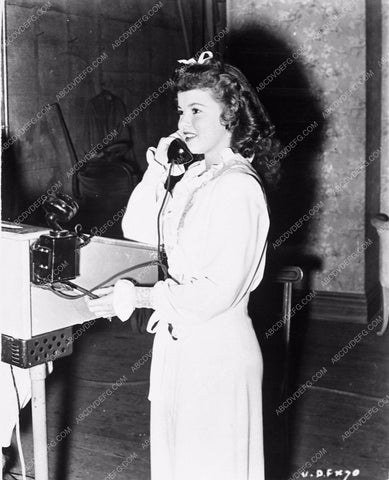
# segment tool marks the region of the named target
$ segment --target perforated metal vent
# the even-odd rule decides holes
[[[32,366],[52,361],[71,354],[73,350],[73,343],[71,339],[72,333],[72,327],[62,329],[35,336],[30,339],[20,339],[2,334],[2,361],[9,364],[23,368],[28,368]]]

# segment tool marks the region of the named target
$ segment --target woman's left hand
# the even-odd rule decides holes
[[[98,289],[92,292],[100,297],[97,299],[92,299],[88,297],[85,297],[86,302],[88,307],[90,311],[98,317],[109,318],[116,315],[113,304],[113,295],[114,287],[111,286]]]

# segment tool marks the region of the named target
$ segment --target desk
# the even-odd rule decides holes
[[[21,226],[10,231],[2,231],[0,239],[1,264],[0,287],[1,296],[0,313],[0,331],[3,339],[7,337],[22,341],[37,337],[47,349],[50,341],[50,349],[45,353],[46,360],[37,357],[40,363],[34,366],[28,364],[31,380],[35,473],[36,480],[47,480],[47,447],[45,393],[46,362],[61,356],[61,352],[57,346],[57,341],[64,342],[69,338],[67,329],[95,318],[88,309],[83,298],[76,300],[69,300],[61,298],[48,291],[31,284],[30,279],[30,248],[42,233],[49,233],[46,229],[28,226]],[[90,243],[80,250],[80,276],[73,282],[89,290],[106,279],[125,269],[138,264],[155,261],[157,257],[157,250],[152,246],[131,241],[97,237],[93,237]],[[13,428],[17,419],[17,403],[11,376],[7,375],[6,385],[2,385],[2,394],[12,402],[0,407],[0,416],[9,419],[16,415],[11,423]],[[135,270],[125,276],[133,278],[141,285],[152,285],[158,280],[158,266],[149,264],[146,268]],[[26,389],[26,376],[21,368],[15,367],[18,386],[21,390]],[[8,366],[1,361],[1,369],[9,371]],[[66,334],[57,335],[61,329],[65,329]]]

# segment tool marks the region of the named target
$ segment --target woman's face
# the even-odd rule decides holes
[[[182,134],[191,152],[195,154],[204,154],[206,159],[213,160],[217,160],[220,156],[221,151],[230,146],[231,134],[221,122],[220,120],[223,108],[221,103],[216,101],[209,90],[195,89],[177,93],[179,115],[178,128]]]

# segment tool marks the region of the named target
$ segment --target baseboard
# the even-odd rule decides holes
[[[309,318],[313,320],[345,322],[352,323],[365,324],[379,314],[381,310],[381,286],[378,284],[367,293],[330,292],[324,291],[316,291],[316,295],[309,304]],[[293,305],[307,293],[300,290],[295,291]]]

